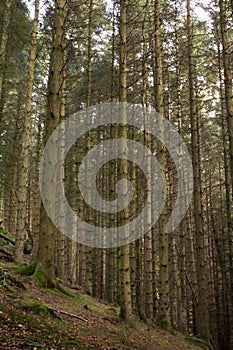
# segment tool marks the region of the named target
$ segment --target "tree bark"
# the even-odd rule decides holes
[[[162,213],[159,222],[159,293],[159,298],[158,315],[157,320],[159,325],[166,329],[170,328],[169,299],[168,257],[168,235],[166,232],[167,217],[168,213],[167,202]],[[154,102],[156,111],[162,117],[164,113],[163,90],[162,60],[161,39],[161,5],[160,0],[154,0],[154,32],[152,52],[153,56],[153,68],[154,90]],[[158,147],[158,160],[167,180],[167,169],[166,150],[164,145],[161,142]],[[163,123],[161,120],[158,126],[161,137],[163,140]]]
[[[121,263],[120,272],[121,292],[120,315],[122,319],[129,320],[132,316],[132,307],[131,292],[130,269],[130,253],[129,244],[128,244],[121,247]],[[127,82],[126,49],[126,25],[127,27],[126,18],[126,0],[121,0],[120,3],[120,55],[119,59],[120,63],[120,102],[125,104],[127,100]],[[125,179],[127,179],[128,169],[127,162],[124,158],[124,153],[126,146],[123,141],[121,145],[122,159],[120,160],[119,169],[120,175]],[[126,111],[123,104],[121,115],[122,125],[118,131],[118,137],[127,140]],[[127,222],[129,216],[128,209],[129,208],[125,208],[120,218],[120,224],[123,225]],[[123,192],[126,197],[128,191],[126,183],[124,187]],[[127,237],[127,232],[125,232],[125,237]]]
[[[196,313],[197,323],[196,321],[197,329],[197,333],[207,339],[210,339],[209,328],[207,293],[208,284],[207,284],[206,261],[206,256],[204,240],[204,233],[202,217],[201,190],[199,155],[200,149],[198,131],[198,124],[197,108],[195,98],[195,73],[194,68],[193,45],[193,36],[190,5],[190,0],[187,0],[187,23],[188,45],[189,82],[189,89],[191,129],[192,158],[194,181],[194,209],[196,245],[196,261],[197,283],[197,298]]]
[[[30,56],[28,76],[27,89],[27,95],[26,110],[24,122],[24,129],[22,137],[22,141],[21,160],[18,166],[18,187],[17,200],[18,198],[17,213],[16,237],[15,248],[15,261],[19,263],[23,263],[23,252],[26,235],[26,228],[27,206],[28,182],[29,154],[30,142],[31,116],[31,112],[33,93],[34,73],[36,57],[37,43],[38,22],[39,18],[39,7],[40,1],[36,0],[35,5],[35,16],[33,24],[32,38]]]
[[[219,0],[220,18],[220,24],[222,44],[222,53],[224,73],[225,100],[226,106],[227,117],[228,127],[230,151],[230,157],[231,175],[232,197],[233,195],[233,94],[232,71],[232,55],[230,41],[228,37],[227,19],[226,8],[226,2],[223,0]]]
[[[10,22],[11,9],[12,5],[12,0],[7,0],[5,1],[4,14],[2,30],[2,36],[0,44],[0,102],[2,98],[2,94],[3,82],[4,72],[6,56],[6,51],[8,39],[8,29]],[[0,118],[0,124],[1,125],[2,120]],[[1,118],[2,115],[0,113],[0,117]]]
[[[64,78],[63,69],[64,71],[65,42],[65,31],[67,15],[67,0],[54,0],[55,8],[53,27],[53,34],[52,51],[51,53],[48,86],[47,107],[46,117],[45,140],[45,144],[59,123],[62,111],[62,86]],[[37,258],[46,268],[48,282],[55,278],[55,241],[56,231],[47,214],[43,205],[41,206],[40,222],[39,244]],[[46,172],[51,171],[53,174],[55,170],[51,168],[50,163],[46,167]],[[55,153],[53,157],[58,157]]]

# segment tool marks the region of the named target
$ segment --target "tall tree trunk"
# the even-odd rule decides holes
[[[207,340],[210,337],[209,332],[208,308],[207,299],[207,287],[206,256],[204,240],[204,232],[202,218],[201,191],[201,186],[199,156],[199,151],[198,122],[197,109],[195,97],[195,73],[194,68],[193,45],[193,36],[190,5],[190,0],[187,0],[187,22],[188,44],[189,81],[189,89],[191,128],[192,158],[194,177],[194,209],[196,245],[196,268],[197,274],[198,304],[196,309],[197,325],[197,333],[206,338]]]
[[[112,41],[111,60],[111,102],[113,102],[115,95],[116,86],[115,75],[115,50],[116,42],[115,44],[116,38],[116,26],[115,7],[116,5],[115,0],[113,1],[112,18]]]
[[[221,56],[220,43],[217,39],[218,53],[218,66],[220,85],[221,111],[221,118],[222,136],[224,159],[224,171],[225,179],[224,183],[225,187],[225,203],[227,218],[227,235],[226,239],[228,250],[225,262],[229,275],[229,277],[225,280],[226,286],[229,282],[229,292],[227,296],[231,305],[229,309],[233,307],[233,264],[232,258],[233,254],[232,229],[232,220],[231,216],[232,208],[231,185],[231,175],[230,177],[231,169],[231,165],[229,161],[228,138],[228,133],[226,113],[226,88],[224,89],[224,84],[222,70],[222,63]],[[233,313],[229,312],[229,324],[232,324],[232,314]],[[233,342],[233,335],[230,336],[230,341]],[[232,332],[231,327],[228,331]],[[222,267],[224,271],[226,267]],[[225,342],[229,343],[229,341]]]
[[[166,203],[164,209],[159,221],[159,292],[159,303],[157,320],[159,325],[166,329],[170,327],[169,300],[169,287],[168,268],[169,270],[168,261],[168,235],[166,232],[168,209]],[[154,0],[154,34],[152,51],[153,49],[153,68],[154,90],[155,108],[157,113],[162,117],[164,113],[163,92],[162,58],[161,41],[161,5],[160,0]],[[158,159],[161,166],[167,179],[167,169],[166,150],[164,145],[161,142],[158,147]],[[158,126],[161,137],[163,140],[163,126],[161,121]]]
[[[88,30],[88,45],[87,60],[88,58],[87,65],[87,96],[86,103],[88,109],[91,106],[92,88],[92,56],[93,34],[93,0],[89,0],[89,7]],[[85,247],[85,251],[86,273],[85,275],[86,279],[86,284],[85,288],[88,293],[92,295],[93,293],[93,281],[92,276],[93,260],[94,256],[92,247]],[[92,146],[91,143],[91,132],[88,132],[86,138],[86,144],[87,152],[89,152]],[[89,205],[86,205],[86,217],[87,221],[91,220],[91,214]],[[90,198],[92,194],[92,190],[90,184],[87,189],[86,197],[90,203]],[[90,128],[91,125],[91,116],[88,112],[87,117],[87,123]],[[91,175],[88,169],[90,168],[90,162],[89,158],[86,165],[87,167],[87,172],[88,176],[92,176]],[[89,184],[92,182],[89,179]]]
[[[41,156],[42,142],[43,137],[42,128],[42,121],[41,118],[38,122],[38,129],[37,140],[36,153],[34,157],[34,177],[32,186],[31,191],[32,200],[31,219],[31,227],[33,244],[32,253],[32,260],[35,260],[36,258],[38,247],[39,235],[39,231],[40,211],[41,203],[39,185],[39,164]]]
[[[153,268],[152,241],[152,228],[144,235],[144,284],[145,306],[145,315],[148,320],[153,318]],[[142,35],[143,37],[143,61],[142,68],[143,90],[143,104],[146,112],[145,115],[145,124],[147,129],[150,130],[150,118],[149,109],[150,101],[149,88],[148,75],[147,54],[148,56],[147,47],[146,36],[144,28],[145,20],[143,23]],[[146,224],[151,228],[152,216],[152,203],[151,172],[151,160],[149,155],[146,160],[147,166],[146,172],[147,184],[148,191],[147,194],[147,203]],[[151,135],[148,133],[146,133],[145,138],[145,143],[146,147],[151,148]]]
[[[5,0],[4,15],[3,20],[2,31],[2,35],[0,45],[0,102],[2,98],[3,79],[4,75],[4,74],[6,55],[6,51],[8,39],[8,29],[10,22],[11,9],[12,5],[12,0]],[[0,114],[0,126],[2,121],[1,118],[2,114]]]
[[[130,280],[130,253],[129,244],[128,244],[121,247],[121,260],[120,275],[121,289],[120,316],[124,319],[130,319],[132,315],[131,285]],[[126,19],[126,0],[121,0],[120,3],[120,55],[119,59],[120,63],[120,100],[124,105],[127,101],[127,82],[126,49],[126,28],[127,24]],[[124,179],[127,179],[128,167],[127,160],[123,159],[126,145],[123,141],[121,147],[122,155],[122,159],[120,160],[119,169],[120,175],[122,175]],[[123,105],[122,110],[122,127],[119,128],[118,133],[118,137],[127,140],[126,111]],[[120,219],[120,224],[123,225],[127,222],[129,215],[127,207],[122,211],[123,213]],[[122,193],[127,196],[127,186],[126,182]],[[127,232],[125,232],[125,237],[127,237]]]
[[[232,67],[232,51],[229,38],[228,37],[227,19],[226,6],[227,6],[225,0],[219,0],[220,18],[220,24],[222,44],[222,53],[224,73],[224,78],[226,109],[227,114],[228,130],[229,134],[230,154],[231,176],[232,194],[233,196],[233,98]]]
[[[186,315],[187,305],[186,280],[186,276],[185,274],[186,270],[185,261],[185,257],[187,253],[185,247],[185,240],[187,236],[187,228],[185,227],[185,223],[181,223],[179,230],[179,237],[177,237],[176,248],[178,255],[178,271],[179,275],[178,290],[178,300],[177,319],[177,323],[178,329],[183,331],[187,331],[187,319]],[[175,9],[175,14],[176,18],[175,27],[175,57],[176,61],[175,65],[176,83],[176,93],[177,113],[176,118],[178,121],[178,131],[181,137],[183,136],[183,114],[181,92],[181,80],[180,76],[181,72],[181,62],[179,48],[179,29],[177,21],[178,21],[178,5],[176,0]],[[184,198],[180,205],[181,211],[184,204]],[[182,156],[182,150],[180,147],[179,152],[180,156]],[[179,167],[183,166],[180,163]],[[182,195],[185,197],[185,193]]]
[[[87,60],[88,58],[87,65],[87,108],[91,106],[92,86],[92,48],[93,42],[92,44],[93,38],[93,0],[89,0],[89,18],[88,23],[89,21],[88,28],[88,47]]]
[[[19,89],[18,102],[16,120],[15,124],[14,141],[14,145],[13,152],[15,157],[11,165],[10,174],[8,178],[8,184],[9,188],[7,187],[5,188],[4,199],[4,228],[10,232],[15,232],[16,228],[17,206],[17,178],[18,160],[20,156],[21,142],[21,136],[23,122],[23,118],[21,109],[22,101],[22,96],[23,94],[22,89]]]
[[[67,15],[67,0],[54,0],[55,8],[53,27],[53,36],[52,49],[50,61],[47,104],[46,118],[45,139],[44,141],[47,142],[49,138],[59,123],[62,110],[62,86],[64,78],[63,69],[64,71],[65,41],[65,31]],[[55,239],[56,231],[47,214],[43,205],[41,208],[40,223],[39,244],[37,258],[40,263],[45,266],[47,274],[47,283],[51,282],[55,276]],[[46,172],[54,173],[54,169],[51,169],[51,164],[45,164]],[[58,157],[55,153],[53,157]]]
[[[31,117],[31,110],[33,93],[34,73],[37,45],[38,22],[39,18],[39,7],[40,1],[36,0],[35,5],[35,16],[33,24],[32,38],[31,47],[28,76],[27,89],[27,93],[26,112],[24,122],[24,129],[22,137],[22,141],[21,160],[18,166],[18,191],[17,198],[18,196],[17,217],[16,233],[15,250],[15,261],[19,263],[23,263],[23,250],[25,241],[26,227],[27,206],[28,180],[29,155],[30,141]]]
[[[65,247],[65,240],[64,233],[57,230],[56,241],[56,260],[57,274],[60,278],[64,279],[65,275],[65,255],[68,257],[70,254],[70,250],[66,248],[69,244],[70,239],[67,236],[66,239],[67,244]],[[63,55],[63,67],[62,71],[63,77],[61,84],[61,90],[60,111],[60,121],[64,121],[66,116],[66,69],[67,53],[66,48],[67,44],[65,35],[64,34],[63,41],[64,50]],[[66,132],[64,126],[62,126],[60,131],[61,135],[60,136],[61,146],[58,152],[58,161],[60,172],[61,179],[65,179],[66,175],[65,173],[66,169],[66,163],[63,167],[63,162],[65,149],[66,145],[65,144],[66,140],[62,139],[62,135]],[[60,209],[58,210],[62,213],[65,213],[65,209],[63,203],[59,203]],[[69,194],[74,192],[67,187],[72,186],[71,181],[67,185],[66,189]],[[71,252],[73,246],[76,246],[71,239]],[[71,279],[70,274],[66,275]],[[72,172],[72,163],[70,166]],[[69,172],[69,166],[67,170]],[[65,184],[66,186],[66,181]]]

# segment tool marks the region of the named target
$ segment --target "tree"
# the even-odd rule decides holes
[[[227,117],[228,126],[229,140],[230,148],[229,146],[230,154],[231,173],[232,189],[233,194],[233,95],[232,72],[232,54],[231,50],[230,41],[228,37],[227,14],[226,9],[227,5],[225,0],[219,0],[220,18],[220,23],[222,47],[222,52],[224,72],[224,77],[225,97]]]
[[[62,94],[63,91],[62,86],[64,78],[63,69],[64,71],[65,43],[65,34],[67,15],[67,4],[66,0],[55,0],[54,3],[55,7],[54,12],[52,49],[50,62],[48,86],[46,112],[46,125],[44,142],[47,142],[52,133],[58,125],[60,120],[63,97]],[[40,219],[39,243],[37,257],[38,261],[46,268],[46,278],[45,283],[48,284],[55,278],[55,228],[48,217],[43,205],[42,204]],[[54,172],[54,171],[49,164],[45,165],[46,171]],[[53,154],[55,158],[57,155]]]
[[[126,6],[126,0],[120,0],[120,30],[120,52],[119,56],[120,72],[119,70],[120,76],[119,75],[120,83],[120,96],[119,101],[123,104],[121,113],[122,119],[122,125],[118,131],[118,136],[126,140],[127,138],[126,114],[125,104],[127,101],[127,75],[126,52],[127,42],[126,31],[126,27],[127,23],[126,14],[127,9]],[[120,316],[124,319],[129,320],[132,316],[131,284],[130,281],[130,262],[129,255],[130,257],[129,245],[127,244],[121,247],[121,264],[120,279],[121,283]],[[126,144],[122,141],[121,150],[122,158],[120,161],[119,172],[126,180],[128,171],[127,166],[127,161],[124,157],[124,153],[126,148]],[[124,225],[127,221],[129,217],[128,208],[124,208],[122,212],[120,220],[120,224]],[[126,181],[123,190],[123,195],[127,196],[127,187]],[[127,232],[125,232],[125,237],[127,237]]]
[[[203,7],[211,16],[207,24],[191,6],[190,1],[175,0],[171,4],[167,0],[113,1],[112,6],[92,0],[86,2],[59,0],[45,2],[46,14],[39,19],[36,56],[29,58],[32,54],[31,31],[33,22],[29,18],[25,2],[14,0],[10,10],[10,22],[5,21],[8,1],[0,3],[0,14],[4,20],[0,23],[0,40],[5,41],[5,63],[1,67],[2,89],[0,103],[0,213],[4,218],[4,228],[15,233],[15,213],[18,205],[18,225],[16,235],[16,260],[23,262],[24,231],[33,235],[33,251],[29,258],[39,260],[35,276],[41,267],[45,278],[39,281],[45,286],[54,286],[53,279],[59,277],[72,286],[84,289],[93,296],[120,305],[120,317],[130,319],[135,315],[166,328],[174,327],[188,335],[200,335],[220,350],[231,348],[233,343],[232,324],[233,287],[232,250],[231,122],[232,90],[231,33],[232,1],[219,0],[217,4]],[[84,246],[58,232],[39,203],[38,173],[43,146],[62,119],[84,108],[107,101],[120,101],[122,123],[101,126],[80,136],[67,155],[62,169],[64,152],[55,153],[53,161],[62,172],[65,194],[70,205],[81,219],[99,227],[124,227],[125,223],[132,222],[147,204],[147,211],[144,219],[149,227],[155,214],[153,206],[156,199],[150,185],[153,175],[149,156],[144,170],[125,158],[126,137],[150,149],[159,162],[166,178],[167,200],[159,220],[144,236],[129,245],[105,250]],[[177,198],[179,172],[164,145],[152,134],[126,124],[125,102],[144,104],[145,110],[144,125],[150,128],[150,110],[153,106],[159,114],[170,121],[181,135],[192,156],[194,175],[194,197],[186,216],[173,233],[167,235],[166,226]],[[116,153],[116,158],[100,167],[96,180],[96,187],[103,198],[110,201],[117,198],[116,185],[122,179],[131,181],[133,192],[132,200],[127,207],[117,213],[103,213],[88,206],[79,187],[79,168],[88,151],[103,141],[122,137],[123,141]],[[164,135],[164,125],[162,121],[158,124],[161,142]],[[90,126],[96,116],[87,115],[85,122]],[[91,184],[85,193],[89,199],[94,191]],[[181,212],[186,201],[185,190],[180,205]],[[125,181],[122,194],[127,197],[128,185]],[[46,169],[52,177],[54,170],[46,163]],[[82,223],[78,223],[78,234],[83,228]],[[99,159],[94,159],[96,166],[100,165]],[[144,229],[135,225],[134,231]],[[21,65],[30,67],[29,73]],[[4,40],[4,31],[8,36],[8,40]],[[125,229],[125,239],[130,234]]]
[[[39,8],[40,4],[39,0],[35,0],[35,16],[33,24],[32,37],[30,56],[28,71],[27,94],[26,111],[24,121],[22,140],[21,161],[18,168],[18,175],[17,214],[16,238],[15,249],[15,261],[19,263],[23,263],[23,253],[25,241],[26,231],[27,202],[28,188],[29,153],[30,139],[32,104],[33,92],[34,74],[37,46],[38,20],[39,22]]]
[[[195,66],[193,54],[193,35],[191,18],[190,7],[190,0],[187,0],[187,25],[188,47],[189,80],[189,100],[190,108],[191,130],[192,154],[192,158],[194,182],[194,215],[195,219],[196,251],[197,256],[196,260],[197,280],[198,296],[196,308],[197,326],[197,333],[209,340],[210,337],[209,332],[208,306],[207,305],[207,287],[206,258],[206,254],[204,240],[204,231],[202,217],[202,208],[200,168],[200,155],[199,132],[199,127],[196,102],[195,97]]]
[[[168,208],[166,203],[160,219],[158,228],[159,232],[159,293],[158,324],[167,330],[170,326],[169,301],[169,286],[168,263],[169,256],[168,253],[168,235],[166,231],[166,227],[168,215]],[[161,37],[161,5],[160,0],[154,0],[154,28],[152,52],[153,62],[154,95],[154,102],[156,111],[160,116],[164,116],[164,106],[163,75]],[[167,167],[166,150],[164,145],[161,142],[158,146],[158,159],[165,174],[167,179]],[[163,122],[160,120],[159,126],[158,124],[161,139],[163,140],[164,127]]]
[[[12,4],[12,0],[8,0],[6,1],[5,2],[4,11],[3,24],[1,37],[0,46],[0,101],[2,98],[3,81],[4,73],[4,69],[6,57],[6,53],[8,37],[8,29],[10,22],[11,8]],[[1,124],[1,118],[0,120],[0,126]],[[1,113],[0,115],[1,117]]]
[[[7,32],[7,40],[5,50],[3,54],[5,61],[1,71],[3,80],[2,91],[0,102],[1,137],[0,150],[3,161],[1,162],[0,183],[5,186],[2,193],[4,198],[4,227],[12,232],[15,232],[16,213],[17,173],[17,167],[19,162],[21,143],[21,137],[23,121],[23,107],[25,103],[25,96],[27,77],[26,70],[22,70],[21,64],[27,65],[27,53],[30,46],[29,39],[29,35],[31,28],[31,24],[29,20],[27,7],[19,0],[17,0],[17,6],[11,6],[10,17],[10,21]],[[5,12],[5,6],[0,6],[1,15],[3,16]],[[1,34],[4,27],[0,26]]]

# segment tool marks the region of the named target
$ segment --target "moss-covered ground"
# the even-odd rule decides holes
[[[11,250],[12,242],[7,241],[4,247],[2,237],[0,244],[5,249],[0,250],[0,349],[4,350],[11,349],[65,349],[69,350],[76,349],[84,350],[88,349],[107,350],[194,350],[206,348],[198,343],[196,339],[194,343],[178,332],[169,333],[154,325],[149,325],[136,319],[131,322],[125,323],[118,318],[119,311],[117,307],[99,302],[81,290],[68,288],[61,282],[52,289],[39,287],[37,281],[33,277],[37,265],[18,269],[14,263]]]

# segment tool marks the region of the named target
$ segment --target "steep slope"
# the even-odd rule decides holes
[[[0,349],[65,349],[70,350],[75,349],[124,350],[128,349],[141,350],[199,350],[199,346],[187,340],[180,333],[172,334],[168,333],[153,325],[148,325],[136,319],[127,324],[119,320],[117,307],[104,304],[87,295],[83,291],[71,289],[63,286],[64,292],[36,287],[32,278],[21,276],[15,273],[15,267],[9,247],[13,242],[7,241],[8,247],[1,245],[0,254],[0,323],[1,327],[0,338]],[[6,240],[2,237],[0,241]]]

